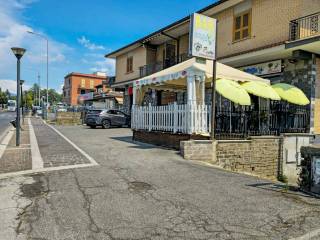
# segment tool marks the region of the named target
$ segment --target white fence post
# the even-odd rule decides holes
[[[174,101],[173,110],[174,108],[173,112],[174,110],[173,115],[173,132],[176,133],[177,131],[178,125],[177,127],[178,123],[178,109],[176,101],[175,103]]]
[[[147,110],[148,112],[148,130],[151,131],[152,129],[152,108],[151,110],[152,107],[150,102]]]

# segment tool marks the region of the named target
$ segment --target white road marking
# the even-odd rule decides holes
[[[7,148],[6,151],[17,150],[28,150],[32,148],[28,147],[17,147],[15,148]]]
[[[29,134],[31,148],[32,164],[32,169],[43,169],[44,165],[39,148],[35,133],[32,125],[31,122],[30,118],[28,118]]]
[[[22,171],[7,173],[0,174],[0,179],[2,179],[14,177],[18,176],[31,174],[38,173],[54,171],[72,169],[89,167],[96,166],[98,165],[96,164],[88,163],[90,164],[83,164],[69,165],[65,166],[51,167],[39,169],[26,170]]]
[[[53,130],[64,139],[70,144],[84,156],[89,160],[92,165],[99,165],[96,161],[83,150],[80,148],[78,146],[65,136],[59,131],[57,129],[43,121],[45,124]]]
[[[14,133],[13,127],[9,127],[8,129],[8,133],[6,130],[6,134],[2,139],[0,146],[0,158],[1,158],[9,143]]]
[[[315,229],[317,230],[314,230],[310,232],[305,234],[305,235],[295,238],[288,239],[291,240],[310,240],[311,238],[318,237],[320,236],[320,229]]]
[[[0,135],[0,141],[2,141],[6,135],[7,135],[9,131],[14,129],[13,126],[8,126],[3,133],[3,134]]]

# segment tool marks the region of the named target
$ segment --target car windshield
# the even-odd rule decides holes
[[[8,102],[8,106],[11,107],[11,106],[15,106],[17,104],[14,102]]]

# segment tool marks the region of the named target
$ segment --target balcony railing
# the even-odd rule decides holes
[[[161,61],[145,65],[140,67],[139,69],[140,73],[140,77],[144,77],[152,74],[167,68],[182,62],[188,60],[190,57],[186,53],[184,54],[180,54],[178,58],[176,57],[168,58],[164,61]]]
[[[289,40],[292,41],[298,40],[318,35],[320,35],[320,12],[318,13],[317,13],[300,18],[291,21],[289,25],[289,35],[290,33]]]

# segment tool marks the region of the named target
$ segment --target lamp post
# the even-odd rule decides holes
[[[17,96],[16,100],[17,104],[16,113],[16,146],[19,146],[20,144],[20,60],[24,54],[26,50],[22,48],[14,47],[10,49],[13,51],[11,52],[13,52],[17,59]]]
[[[46,49],[47,53],[46,56],[47,64],[46,69],[47,79],[46,79],[47,81],[46,86],[47,84],[46,89],[46,112],[47,114],[48,104],[48,89],[49,75],[48,71],[49,61],[49,55],[48,57],[49,47],[48,38],[45,36],[41,34],[34,32],[30,31],[26,31],[31,34],[36,35],[46,40]]]
[[[24,123],[24,109],[23,94],[22,85],[23,85],[25,81],[24,80],[20,80],[20,85],[21,99],[21,107],[22,115],[23,125]]]

